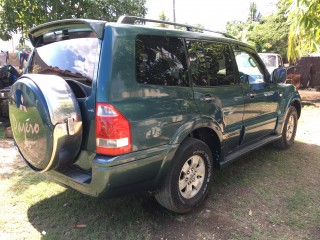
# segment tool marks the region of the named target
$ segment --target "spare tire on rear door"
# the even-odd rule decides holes
[[[64,79],[58,76],[51,75],[31,74],[27,74],[22,77],[12,86],[9,107],[9,115],[14,138],[20,152],[24,159],[32,169],[41,172],[47,171],[72,164],[80,150],[82,139],[82,124],[80,108],[76,99],[72,91]]]

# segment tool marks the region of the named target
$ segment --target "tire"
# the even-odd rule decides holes
[[[155,196],[156,200],[164,207],[176,213],[185,213],[190,211],[201,203],[204,199],[208,191],[208,187],[211,181],[212,165],[213,161],[212,158],[212,154],[208,146],[203,142],[198,139],[188,138],[182,142],[174,157],[172,168],[168,173],[164,183],[159,191]]]
[[[281,137],[278,141],[274,142],[274,146],[280,149],[287,149],[293,145],[295,137],[297,128],[297,118],[298,120],[296,108],[292,106],[290,106],[288,110],[288,114],[287,114],[283,129],[281,136]]]
[[[82,121],[81,112],[77,101],[71,89],[63,78],[54,75],[26,74],[14,83],[11,89],[9,108],[11,126],[15,142],[23,158],[32,169],[38,172],[45,172],[54,169],[65,167],[73,163],[81,148],[82,136]]]

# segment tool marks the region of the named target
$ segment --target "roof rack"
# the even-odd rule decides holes
[[[135,23],[142,24],[146,24],[144,23],[149,22],[160,23],[170,25],[182,27],[185,27],[187,31],[193,31],[194,29],[201,30],[203,31],[216,33],[221,35],[225,37],[235,39],[234,37],[224,32],[216,31],[204,28],[194,26],[190,25],[177,23],[168,21],[159,20],[142,18],[143,17],[129,16],[125,15],[120,17],[119,18],[117,22],[117,23],[128,24],[137,24]]]

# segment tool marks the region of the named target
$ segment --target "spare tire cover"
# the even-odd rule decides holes
[[[50,75],[32,74],[28,74],[23,76],[12,86],[9,107],[9,114],[11,126],[16,144],[21,154],[30,167],[37,171],[47,171],[73,162],[80,149],[82,140],[82,125],[80,108],[76,99],[72,91],[64,79],[58,76]]]

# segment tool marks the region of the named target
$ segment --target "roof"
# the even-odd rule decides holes
[[[121,16],[117,22],[111,22],[95,20],[87,19],[68,19],[55,21],[43,24],[31,29],[29,32],[29,37],[31,42],[34,47],[44,34],[61,30],[76,29],[90,28],[93,32],[97,34],[98,38],[102,39],[103,37],[104,29],[107,24],[114,27],[119,26],[127,27],[130,25],[137,29],[139,28],[157,31],[164,31],[170,35],[180,35],[184,32],[183,36],[191,37],[195,37],[207,39],[211,40],[213,38],[217,40],[220,40],[248,47],[253,49],[252,47],[246,44],[223,32],[207,29],[190,25],[158,20],[148,19],[138,17],[130,16]],[[175,29],[156,27],[145,26],[145,22],[150,22],[161,23],[174,26],[179,26],[180,30],[173,28]],[[180,28],[185,28],[185,30],[181,30]]]

